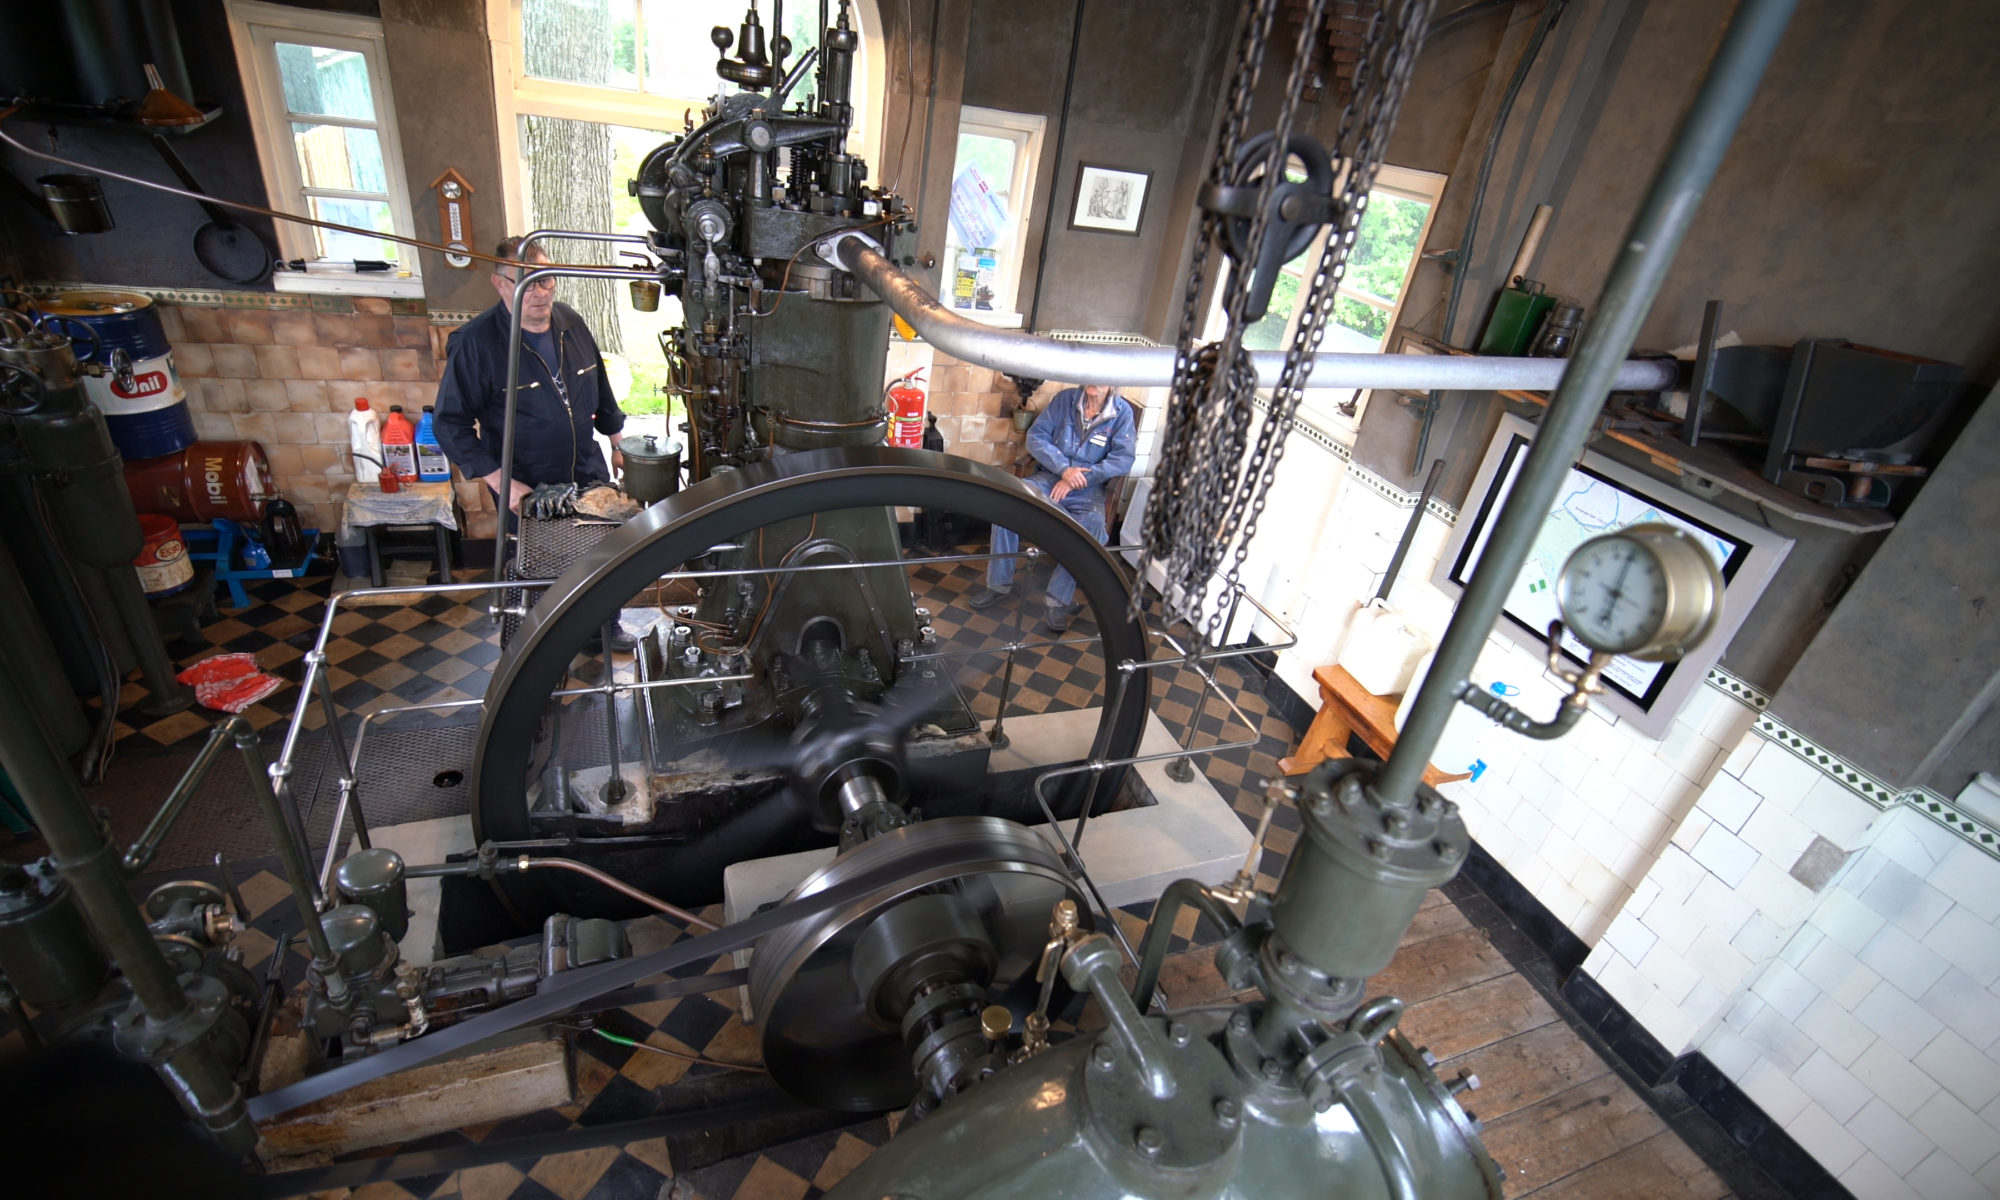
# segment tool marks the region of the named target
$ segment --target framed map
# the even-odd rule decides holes
[[[1079,164],[1077,189],[1069,228],[1074,229],[1137,236],[1140,230],[1151,173],[1089,164]]]

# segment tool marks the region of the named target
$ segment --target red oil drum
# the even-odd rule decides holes
[[[182,450],[155,458],[127,461],[124,468],[125,482],[138,512],[158,514],[184,522],[205,524],[217,517],[254,523],[260,519],[262,501],[275,493],[268,461],[261,445],[253,441],[196,442]]]
[[[156,514],[142,514],[139,519],[143,537],[142,549],[134,564],[145,592],[149,597],[161,597],[181,592],[193,582],[193,567],[177,523],[173,518]]]

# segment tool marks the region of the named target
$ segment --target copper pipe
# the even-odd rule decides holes
[[[558,858],[525,858],[520,861],[524,869],[546,868],[567,870],[584,876],[621,894],[704,931],[715,931],[717,926],[692,913],[635,888],[595,868],[573,860]]]

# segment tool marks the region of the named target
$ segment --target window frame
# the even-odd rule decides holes
[[[528,75],[521,40],[522,0],[485,0],[499,140],[504,205],[510,232],[523,233],[530,231],[523,116],[544,116],[630,127],[675,130],[682,128],[684,112],[699,113],[715,94],[692,97],[550,80]],[[854,87],[861,92],[856,104],[856,126],[850,135],[849,151],[869,164],[871,176],[879,169],[887,55],[876,0],[849,0],[861,33]],[[639,24],[644,25],[644,0],[639,0]],[[638,65],[639,86],[644,87],[643,60]],[[719,77],[712,82],[715,89],[725,85]]]
[[[997,307],[989,311],[952,309],[958,313],[989,321],[1020,317],[1019,291],[1035,203],[1035,195],[1047,125],[1047,115],[1015,112],[967,105],[960,108],[957,136],[969,133],[1014,142],[1017,147],[1013,175],[1007,192],[1014,200],[1010,221],[1013,229],[1013,239],[1003,258],[995,299]],[[954,229],[946,218],[947,280],[955,263],[954,249],[969,249],[957,246]],[[954,138],[954,162],[952,178],[957,178],[956,143]]]
[[[312,196],[374,199],[377,194],[307,186],[289,130],[294,117],[286,105],[274,45],[289,40],[360,53],[366,65],[375,122],[321,115],[304,117],[313,124],[374,129],[380,146],[393,233],[414,238],[415,224],[387,60],[385,35],[380,19],[278,5],[255,0],[227,0],[228,20],[262,175],[273,207],[312,216]],[[348,272],[273,273],[273,289],[282,292],[322,292],[414,297],[424,296],[420,260],[413,247],[398,247],[397,270],[389,274]],[[344,261],[321,258],[314,228],[281,220],[275,227],[282,257],[320,263]]]
[[[1337,286],[1336,297],[1345,297],[1388,314],[1385,332],[1376,352],[1385,352],[1399,325],[1401,314],[1436,219],[1448,177],[1444,174],[1385,164],[1380,165],[1370,195],[1381,194],[1428,205],[1425,220],[1417,232],[1416,249],[1407,266],[1395,301],[1385,301],[1349,284],[1345,276]],[[1359,416],[1348,418],[1337,413],[1335,395],[1353,393],[1358,401],[1369,389],[1308,386],[1302,405],[1304,412],[1335,420],[1342,425],[1358,425]],[[1329,226],[1310,245],[1307,250],[1280,269],[1308,284],[1307,274],[1318,262],[1333,228]],[[1220,335],[1222,287],[1212,289],[1206,326],[1210,339]],[[1288,345],[1296,333],[1303,307],[1295,307],[1287,321],[1280,343]]]

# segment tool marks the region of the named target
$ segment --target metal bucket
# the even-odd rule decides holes
[[[48,211],[64,233],[70,235],[100,233],[115,229],[115,222],[102,191],[101,181],[94,175],[61,173],[42,176],[37,178]]]
[[[676,440],[649,434],[622,438],[618,447],[624,457],[623,483],[628,494],[642,504],[649,505],[678,492],[680,485],[681,444]]]
[[[275,493],[269,465],[261,445],[253,441],[197,442],[172,454],[140,460],[128,460],[124,467],[125,483],[138,512],[164,515],[189,524],[205,524],[217,518],[248,522],[260,520],[262,500]]]

